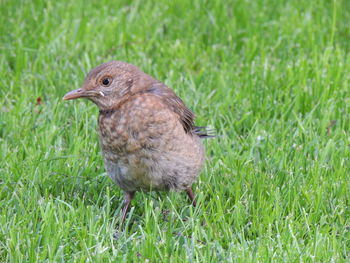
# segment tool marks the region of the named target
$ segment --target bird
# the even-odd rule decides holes
[[[186,191],[192,205],[196,206],[195,196],[192,190],[192,184],[199,175],[205,161],[205,150],[201,139],[213,137],[204,126],[194,126],[195,115],[176,94],[171,88],[140,70],[137,66],[121,61],[114,60],[95,67],[87,75],[81,88],[71,91],[64,95],[63,100],[71,100],[81,98],[87,99],[96,104],[99,109],[98,124],[98,133],[105,167],[107,174],[121,189],[124,193],[124,198],[120,226],[124,223],[136,191]]]

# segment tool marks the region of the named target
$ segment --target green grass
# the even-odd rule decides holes
[[[350,258],[350,87],[350,1],[304,0],[172,1],[27,1],[1,0],[0,6],[0,262],[306,262],[348,262]],[[128,227],[118,240],[113,239],[123,194],[105,175],[96,132],[97,107],[86,101],[64,102],[61,98],[68,91],[80,86],[86,73],[94,66],[113,59],[128,61],[172,87],[197,115],[197,124],[215,127],[220,137],[205,142],[207,151],[207,163],[194,189],[200,205],[193,210],[184,193],[138,193],[128,220]],[[36,106],[36,97],[41,97],[43,103]]]

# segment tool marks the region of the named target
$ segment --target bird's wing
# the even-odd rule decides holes
[[[194,123],[195,115],[191,110],[187,108],[182,100],[168,87],[161,83],[156,83],[149,88],[146,92],[152,94],[156,96],[172,111],[179,117],[179,120],[183,127],[186,133],[191,133],[195,131],[195,127]]]
[[[158,82],[150,86],[150,88],[146,90],[146,92],[154,95],[161,99],[162,102],[173,112],[178,116],[179,120],[183,127],[186,133],[191,134],[195,134],[201,138],[209,138],[216,137],[214,130],[210,130],[205,126],[195,126],[194,122],[195,114],[191,110],[186,107],[184,103],[175,93],[175,92],[162,83]]]

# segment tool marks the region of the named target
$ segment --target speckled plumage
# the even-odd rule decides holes
[[[105,161],[106,168],[111,178],[125,191],[154,190],[187,189],[198,175],[204,159],[203,148],[199,137],[190,133],[186,133],[177,116],[158,98],[151,94],[143,94],[141,95],[135,95],[117,110],[110,113],[102,113],[99,117],[99,129],[101,144]]]
[[[199,173],[204,161],[204,150],[200,138],[207,135],[198,127],[194,126],[194,115],[175,94],[171,89],[143,72],[133,65],[118,61],[111,61],[95,68],[88,74],[82,88],[66,94],[65,99],[72,99],[85,97],[96,103],[100,110],[98,125],[101,146],[107,172],[110,177],[126,194],[126,207],[123,213],[123,221],[134,192],[140,190],[146,191],[153,190],[186,190],[192,200],[194,198],[190,187]]]

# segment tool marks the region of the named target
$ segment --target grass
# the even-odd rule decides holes
[[[302,0],[171,1],[31,1],[1,0],[0,13],[0,262],[288,262],[348,262],[350,258],[350,133],[350,99],[349,95],[350,73],[350,1]],[[172,87],[197,114],[197,124],[214,126],[221,137],[206,141],[207,161],[199,180],[194,186],[199,205],[194,210],[183,193],[137,193],[128,222],[128,227],[117,241],[113,238],[123,194],[105,175],[96,132],[97,107],[87,101],[65,102],[60,99],[66,92],[80,86],[86,73],[94,66],[113,59],[128,61]]]

